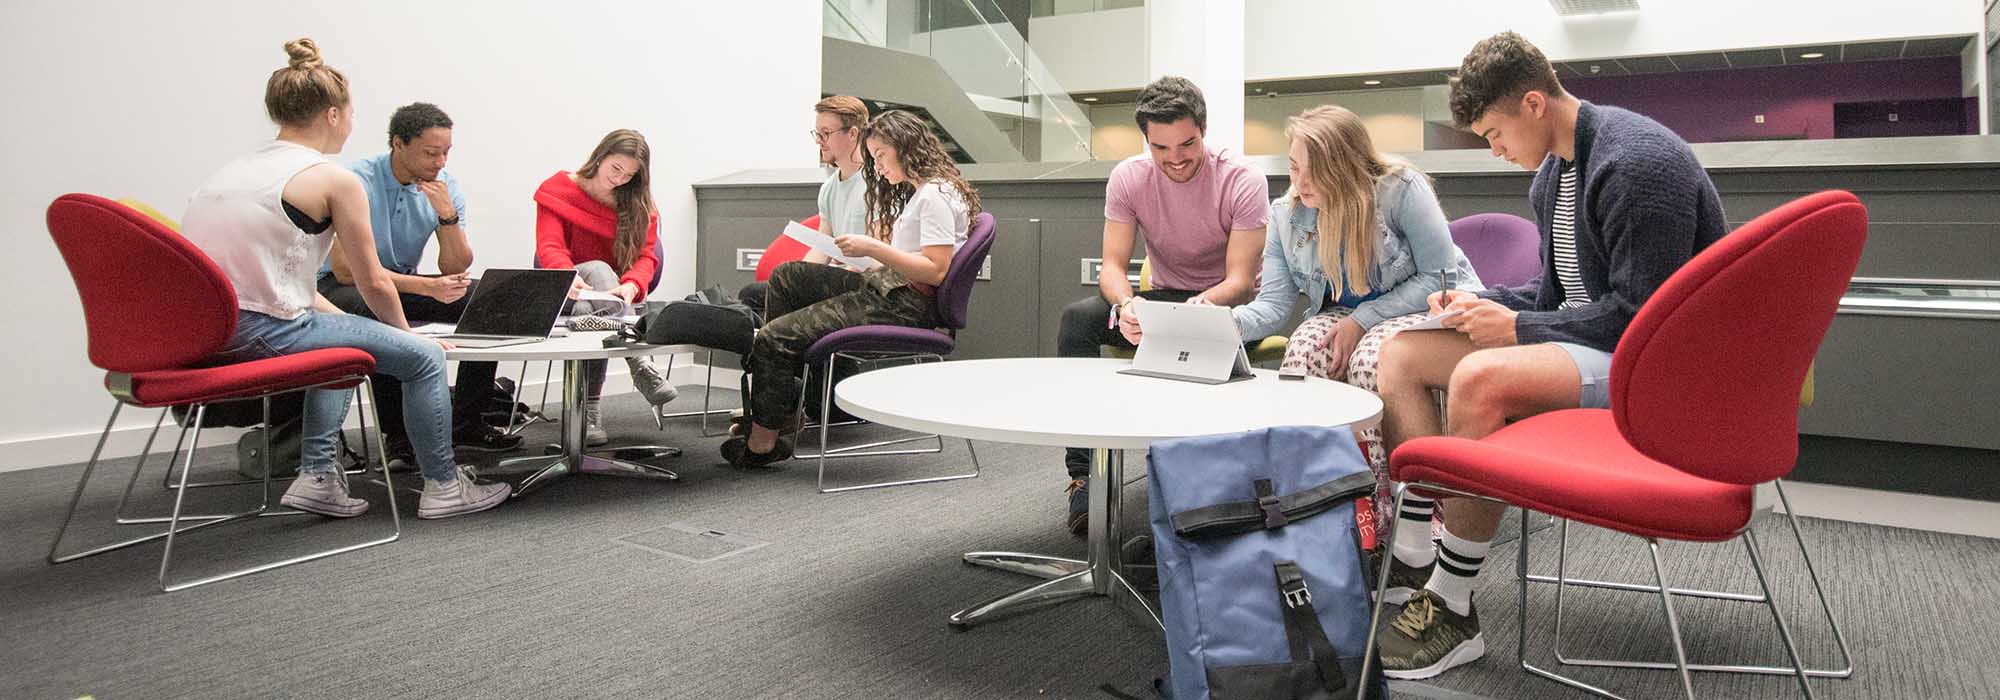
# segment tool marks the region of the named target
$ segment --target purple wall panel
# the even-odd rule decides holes
[[[1563,79],[1566,89],[1593,103],[1619,106],[1644,114],[1668,126],[1689,142],[1705,142],[1785,138],[1834,138],[1834,103],[1951,98],[1961,98],[1960,61],[1955,57],[1936,58],[1820,64],[1732,70]],[[1766,116],[1763,124],[1753,122],[1757,113]]]

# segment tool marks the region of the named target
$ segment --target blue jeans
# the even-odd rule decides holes
[[[289,321],[250,311],[240,311],[237,329],[218,359],[235,362],[265,359],[321,349],[347,347],[364,351],[375,357],[378,372],[403,381],[404,423],[424,478],[446,482],[457,478],[450,429],[450,398],[444,375],[444,352],[436,342],[359,316],[311,311]],[[349,390],[308,390],[303,415],[301,473],[325,473],[333,470],[338,433],[347,413]]]

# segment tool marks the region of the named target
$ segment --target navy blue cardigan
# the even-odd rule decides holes
[[[1570,342],[1611,352],[1638,310],[1665,280],[1696,254],[1728,232],[1717,191],[1687,144],[1670,130],[1647,117],[1615,107],[1599,107],[1583,101],[1577,117],[1575,163],[1579,176],[1575,235],[1579,272],[1591,303],[1558,311],[1563,296],[1553,267],[1551,237],[1560,164],[1552,153],[1539,168],[1529,194],[1539,222],[1542,275],[1524,287],[1490,289],[1480,294],[1518,312],[1515,331],[1519,343]]]

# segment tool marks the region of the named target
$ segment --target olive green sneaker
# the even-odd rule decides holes
[[[1371,572],[1379,572],[1385,557],[1391,562],[1388,583],[1383,597],[1386,603],[1393,605],[1404,605],[1416,591],[1425,588],[1435,566],[1435,559],[1432,564],[1421,567],[1416,567],[1406,564],[1399,559],[1386,553],[1391,547],[1370,552]],[[1371,597],[1375,579],[1369,578]]]
[[[1441,597],[1429,590],[1419,590],[1404,606],[1400,614],[1379,633],[1378,651],[1386,676],[1391,679],[1416,680],[1431,678],[1451,668],[1477,660],[1484,655],[1485,647],[1479,631],[1476,608],[1468,606],[1469,614],[1462,616],[1452,611]]]

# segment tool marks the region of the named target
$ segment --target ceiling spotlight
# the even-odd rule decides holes
[[[1363,84],[1369,86],[1376,86],[1381,85],[1383,81],[1376,79],[1363,80]]]
[[[1100,98],[1094,97],[1085,97],[1081,99],[1085,102],[1098,102]]]
[[[1822,58],[1826,55],[1821,52],[1809,52],[1800,54],[1800,59],[1817,59]]]
[[[1592,74],[1596,74],[1600,73],[1601,69],[1600,65],[1589,65],[1589,72]]]

